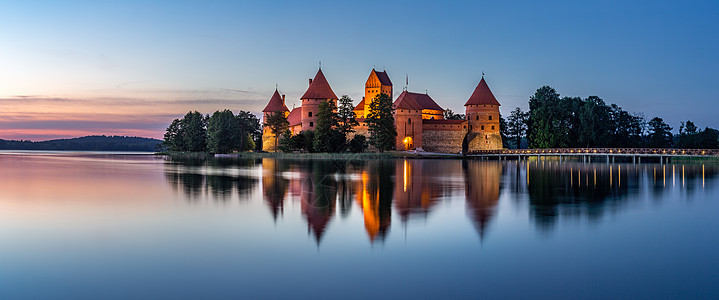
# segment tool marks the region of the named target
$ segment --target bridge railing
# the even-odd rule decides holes
[[[719,149],[685,149],[663,148],[546,148],[544,149],[506,149],[469,151],[467,155],[494,155],[498,154],[511,155],[560,155],[564,154],[571,155],[598,155],[602,154],[611,155],[670,155],[674,156],[678,155],[705,156],[719,155]]]

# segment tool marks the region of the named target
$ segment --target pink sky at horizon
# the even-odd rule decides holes
[[[251,94],[250,99],[240,99],[231,93],[206,92],[199,95],[190,94],[159,97],[155,95],[148,97],[137,96],[115,97],[110,96],[82,97],[11,96],[0,99],[0,139],[9,140],[25,140],[38,141],[79,137],[91,135],[112,135],[144,137],[162,139],[166,128],[173,119],[181,117],[187,112],[196,110],[206,115],[221,109],[229,109],[236,113],[240,110],[246,110],[256,113],[261,110],[267,97],[257,94]]]

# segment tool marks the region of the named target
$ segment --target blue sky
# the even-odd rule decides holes
[[[42,139],[96,133],[160,137],[170,120],[194,109],[208,114],[218,109],[261,111],[277,85],[287,97],[288,107],[297,104],[321,60],[324,73],[337,95],[347,94],[358,102],[363,94],[363,85],[372,67],[387,70],[399,93],[408,74],[410,91],[427,92],[442,106],[459,112],[484,72],[491,89],[502,104],[503,115],[516,107],[526,108],[529,97],[542,85],[552,85],[561,95],[586,97],[594,94],[629,111],[663,118],[676,129],[682,120],[692,119],[699,126],[719,127],[715,114],[719,109],[719,84],[714,83],[719,65],[719,2],[709,1],[427,1],[367,1],[347,3],[342,1],[130,1],[99,3],[95,1],[14,1],[0,5],[0,138]]]

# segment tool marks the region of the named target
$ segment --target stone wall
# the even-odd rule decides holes
[[[458,130],[433,130],[423,129],[423,150],[430,152],[455,153],[459,153],[462,149],[462,145],[464,138],[467,133],[466,129]]]
[[[468,151],[485,150],[491,150],[502,149],[502,141],[501,136],[499,132],[491,133],[482,133],[472,132],[467,136],[468,144]]]

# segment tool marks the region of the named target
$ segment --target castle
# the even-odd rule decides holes
[[[413,150],[418,148],[431,152],[456,153],[478,150],[502,149],[499,121],[499,104],[483,77],[465,104],[465,119],[461,120],[444,119],[444,109],[426,93],[415,93],[404,90],[393,102],[396,129],[398,134],[396,140],[396,150]],[[306,130],[314,130],[319,104],[323,101],[333,101],[337,105],[338,98],[330,86],[321,69],[319,69],[314,78],[309,80],[309,87],[301,98],[301,106],[290,111],[285,104],[285,97],[276,90],[263,111],[264,118],[278,111],[284,113],[289,123],[290,132],[294,135]],[[373,68],[365,84],[365,95],[354,110],[359,125],[354,127],[356,134],[369,135],[365,119],[369,113],[371,101],[381,93],[393,96],[393,85],[386,71],[377,71]],[[263,133],[263,151],[275,152],[275,135],[265,126]]]

